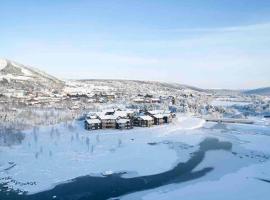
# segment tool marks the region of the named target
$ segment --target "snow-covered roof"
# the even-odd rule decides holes
[[[167,117],[171,116],[171,113],[166,113],[162,114],[164,116],[162,117]]]
[[[139,116],[139,118],[141,118],[143,120],[148,120],[146,121],[153,120],[153,118],[152,117],[147,115],[142,115],[144,116]]]
[[[97,113],[95,112],[90,112],[86,115],[89,116],[97,116]]]
[[[96,112],[95,114],[99,117],[103,116],[107,113],[103,112]]]
[[[118,119],[117,122],[118,123],[125,123],[130,122],[130,119],[126,119],[120,118],[122,119]]]
[[[163,118],[165,116],[162,114],[155,114],[157,115],[153,115],[153,117],[158,118]]]
[[[98,119],[86,119],[87,123],[90,124],[100,123],[102,122]]]
[[[119,117],[126,117],[129,113],[126,111],[115,111],[114,116]]]
[[[152,101],[160,101],[160,98],[151,98]]]
[[[151,111],[147,111],[151,114],[154,115],[164,113],[164,110],[153,110]]]
[[[101,115],[98,117],[102,120],[115,120],[118,118],[116,116],[112,115]]]
[[[135,101],[140,102],[145,100],[142,98],[136,98],[132,100],[134,101],[137,102]]]

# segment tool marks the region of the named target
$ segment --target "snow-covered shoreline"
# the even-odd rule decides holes
[[[17,185],[12,180],[8,185],[14,189],[19,189],[33,193],[48,189],[59,183],[81,176],[91,174],[97,176],[106,171],[110,170],[114,172],[126,171],[134,175],[148,175],[162,172],[171,168],[180,160],[177,156],[177,152],[173,149],[164,141],[170,139],[166,134],[172,131],[185,130],[191,127],[200,125],[203,121],[194,118],[194,123],[179,124],[165,125],[159,127],[145,128],[136,128],[132,130],[125,130],[121,131],[115,130],[89,131],[84,130],[82,123],[77,121],[73,123],[72,127],[66,127],[63,123],[53,127],[47,126],[41,127],[36,131],[29,130],[24,132],[25,138],[21,145],[9,147],[0,147],[0,152],[5,153],[5,156],[1,156],[0,164],[3,165],[0,177],[10,176],[14,180],[19,183],[35,182],[35,185]],[[2,170],[8,166],[7,162],[13,162],[17,164],[11,170]],[[188,151],[180,158],[184,161],[189,158]],[[192,121],[190,117],[185,117],[184,122]],[[158,143],[156,145],[148,145],[152,142]],[[141,163],[140,165],[135,163]]]

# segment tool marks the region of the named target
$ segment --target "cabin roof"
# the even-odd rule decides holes
[[[143,120],[149,121],[154,119],[152,117],[147,115],[142,115],[144,116],[139,116],[139,118],[141,118]]]
[[[170,117],[171,115],[171,113],[165,113],[164,112],[163,117]]]
[[[150,113],[152,115],[161,114],[165,112],[164,110],[151,110],[153,111],[148,111],[148,113]]]
[[[98,119],[88,119],[85,121],[89,124],[93,124],[100,123],[102,122]]]
[[[163,118],[165,116],[162,114],[157,114],[152,116],[155,118]]]

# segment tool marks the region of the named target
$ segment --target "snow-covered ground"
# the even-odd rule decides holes
[[[226,100],[228,101],[222,100],[217,99],[213,101],[212,100],[211,105],[216,106],[228,107],[236,105],[241,106],[243,106],[251,104],[251,102],[248,102],[234,101],[229,100],[231,101]]]
[[[131,194],[123,197],[123,199],[137,199],[150,200],[157,199],[161,200],[176,199],[185,199],[192,200],[197,199],[208,200],[225,199],[240,200],[238,199],[252,200],[256,199],[267,200],[270,194],[269,188],[270,172],[270,142],[269,138],[270,128],[269,126],[244,125],[233,124],[219,125],[215,123],[208,123],[203,127],[207,130],[207,134],[211,135],[220,139],[230,141],[233,145],[232,152],[218,151],[209,152],[204,160],[194,171],[197,171],[205,167],[214,167],[213,171],[202,178],[188,182],[179,184],[172,184],[155,189]]]
[[[172,124],[152,127],[153,128],[135,128],[131,130],[106,130],[88,131],[84,130],[82,122],[77,121],[70,124],[62,124],[52,127],[41,127],[37,130],[24,131],[25,137],[21,145],[6,147],[0,147],[0,183],[7,181],[10,188],[23,190],[32,193],[49,189],[58,184],[83,175],[101,176],[108,172],[127,172],[124,177],[133,177],[160,173],[169,170],[180,162],[186,162],[190,157],[190,153],[194,152],[199,148],[198,144],[207,137],[214,137],[224,141],[230,141],[233,145],[232,152],[224,151],[211,151],[207,153],[205,158],[195,170],[199,170],[205,167],[214,167],[213,171],[198,179],[179,184],[172,184],[149,190],[123,196],[121,199],[143,199],[147,200],[158,199],[199,199],[247,199],[265,199],[270,195],[268,183],[258,179],[270,179],[270,142],[269,138],[270,127],[265,125],[248,125],[207,123],[201,119],[190,116],[179,116]]]
[[[169,125],[158,126],[150,128],[135,128],[132,130],[108,130],[88,131],[84,130],[83,122],[74,122],[68,125],[62,124],[52,127],[42,127],[37,130],[24,131],[25,137],[21,145],[9,147],[0,147],[0,153],[2,154],[0,158],[0,178],[11,177],[9,186],[14,189],[20,189],[31,192],[36,192],[50,188],[56,184],[63,182],[76,177],[90,174],[101,175],[101,173],[108,171],[119,172],[123,171],[130,172],[134,175],[147,175],[159,173],[170,169],[180,160],[185,161],[188,157],[189,151],[183,152],[183,155],[179,158],[176,151],[163,142],[164,140],[183,141],[178,139],[177,134],[167,134],[175,131],[195,128],[203,124],[204,120],[188,117],[181,117],[179,122]],[[194,144],[201,140],[199,136],[198,139],[193,141]],[[22,185],[28,182],[35,183],[33,184]],[[156,145],[150,145],[153,143],[161,143]],[[13,166],[10,170],[3,170]],[[17,184],[11,180],[17,181]]]

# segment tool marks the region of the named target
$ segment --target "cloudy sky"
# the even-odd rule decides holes
[[[135,0],[101,0],[75,0],[40,1],[30,0],[20,1],[0,0],[0,57],[9,59],[41,69],[60,78],[72,79],[85,78],[102,78],[152,80],[182,83],[204,88],[229,88],[234,89],[270,86],[270,0]]]

